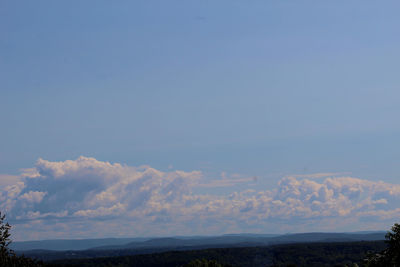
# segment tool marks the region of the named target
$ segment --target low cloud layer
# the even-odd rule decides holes
[[[163,172],[147,166],[135,167],[99,161],[93,158],[81,157],[75,160],[56,162],[39,159],[34,168],[28,169],[11,184],[0,185],[0,210],[6,211],[8,220],[15,225],[14,234],[18,239],[29,239],[65,237],[138,236],[217,234],[232,232],[274,232],[331,231],[377,229],[387,229],[399,216],[400,185],[369,181],[346,176],[336,177],[330,174],[303,176],[289,176],[281,179],[276,188],[261,188],[257,190],[245,190],[224,195],[192,194],[194,188],[206,188],[214,183],[205,183],[206,179],[200,171],[173,171]],[[227,177],[224,173],[222,181],[214,182],[216,187],[235,183],[256,182],[256,177],[247,178]]]

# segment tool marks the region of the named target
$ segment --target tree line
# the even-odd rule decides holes
[[[256,266],[274,266],[278,267],[297,266],[342,266],[353,267],[357,266],[372,267],[391,267],[400,266],[400,224],[394,224],[390,231],[385,235],[386,241],[325,243],[311,243],[280,245],[264,247],[222,248],[187,251],[174,251],[144,255],[138,255],[118,257],[67,260],[61,260],[50,262],[45,262],[29,258],[22,255],[17,255],[9,246],[12,241],[10,231],[11,227],[6,220],[5,214],[0,212],[0,267],[50,267],[73,266],[160,266],[209,267]]]

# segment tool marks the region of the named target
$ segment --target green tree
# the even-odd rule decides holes
[[[0,213],[0,259],[1,259],[0,263],[4,263],[7,259],[10,256],[14,254],[13,251],[8,248],[8,247],[11,242],[10,235],[9,230],[10,232],[11,226],[7,223],[9,222],[5,222],[5,214]]]
[[[10,231],[11,227],[8,222],[5,221],[5,214],[0,213],[0,267],[40,267],[44,265],[40,262],[23,256],[17,256],[14,251],[9,248],[10,243],[12,242],[10,238]]]
[[[201,259],[196,259],[185,265],[182,267],[229,267],[229,265],[223,265],[214,260]]]
[[[0,250],[1,252],[5,251],[4,252],[8,251],[8,245],[11,243],[9,229],[10,231],[11,227],[8,223],[9,222],[5,222],[5,214],[2,214],[0,210]]]
[[[400,224],[396,223],[392,226],[391,230],[385,235],[387,246],[385,250],[379,253],[375,254],[369,256],[366,260],[365,266],[370,267],[400,267]]]
[[[386,250],[386,257],[389,257],[391,265],[394,266],[400,266],[400,224],[396,223],[386,235],[386,241],[388,245],[388,247]]]

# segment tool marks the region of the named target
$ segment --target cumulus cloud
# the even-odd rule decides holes
[[[303,178],[313,179],[320,178],[333,177],[342,176],[350,174],[351,173],[343,172],[334,172],[336,173],[330,172],[326,172],[328,173],[320,173],[302,174],[295,174],[289,175],[286,177]]]
[[[0,188],[6,186],[15,184],[20,178],[19,176],[13,175],[4,174],[0,174]]]
[[[40,203],[45,195],[48,193],[46,192],[32,191],[28,191],[30,192],[25,193],[17,198],[20,200],[26,200],[27,202],[34,203]]]
[[[326,226],[331,231],[335,230],[334,226],[349,229],[356,222],[365,229],[369,227],[368,222],[381,221],[390,225],[400,214],[398,203],[400,199],[400,185],[371,181],[329,173],[304,176],[288,176],[281,179],[276,188],[271,189],[245,190],[224,195],[208,194],[194,194],[192,189],[209,186],[228,186],[239,183],[254,182],[256,178],[222,173],[220,179],[206,184],[204,174],[199,171],[186,172],[175,170],[164,172],[148,166],[135,167],[100,161],[93,158],[79,157],[78,159],[55,162],[39,159],[34,168],[26,169],[13,184],[0,187],[0,210],[6,211],[9,220],[16,225],[16,232],[26,239],[30,239],[45,229],[48,237],[85,237],[118,235],[145,236],[180,234],[206,234],[249,231],[268,232],[279,230],[302,231],[324,230]]]
[[[212,181],[207,181],[206,183],[202,183],[197,185],[199,187],[211,188],[212,187],[231,187],[236,185],[245,183],[245,184],[257,182],[258,177],[254,176],[250,177],[239,175],[241,174],[235,174],[229,175],[225,172],[221,172],[220,177],[220,179],[210,180]]]
[[[190,172],[176,171],[165,173],[147,166],[136,168],[122,165],[117,163],[113,164],[99,161],[93,158],[80,157],[76,160],[69,160],[62,162],[52,162],[41,159],[37,161],[36,172],[30,170],[28,174],[23,172],[24,181],[19,184],[5,188],[0,197],[7,201],[0,203],[0,209],[8,211],[9,216],[22,219],[31,219],[33,211],[36,217],[54,216],[57,212],[59,218],[61,213],[66,217],[102,217],[135,214],[147,214],[152,212],[171,208],[181,201],[183,195],[188,194],[192,183],[200,177],[201,173],[197,171]]]

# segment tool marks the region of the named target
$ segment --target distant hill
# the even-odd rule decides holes
[[[93,239],[69,239],[49,240],[33,241],[13,242],[10,247],[16,251],[39,250],[52,250],[57,251],[94,249],[95,250],[122,249],[153,248],[176,247],[198,246],[217,245],[251,244],[255,245],[265,245],[291,243],[304,242],[322,242],[326,241],[335,242],[362,241],[384,240],[385,232],[357,232],[353,233],[305,233],[278,235],[248,234],[234,234],[218,236],[210,236],[178,237],[156,238],[115,238]]]
[[[375,232],[373,233],[311,233],[289,234],[276,236],[250,235],[228,235],[212,237],[185,239],[177,238],[159,238],[147,240],[142,242],[135,241],[123,245],[105,246],[96,247],[91,249],[105,250],[112,249],[140,249],[145,248],[184,247],[209,246],[212,247],[230,246],[234,245],[239,246],[257,246],[277,244],[295,243],[304,242],[340,242],[363,241],[385,240],[385,232]]]
[[[276,244],[286,243],[309,242],[319,242],[332,241],[340,242],[363,241],[367,241],[384,240],[386,232],[373,232],[365,233],[361,232],[349,233],[321,233],[315,232],[317,233],[303,233],[282,235],[268,239],[271,244],[275,243]]]
[[[307,243],[285,244],[260,247],[220,248],[212,248],[199,250],[171,251],[160,253],[137,254],[109,257],[105,254],[103,257],[78,259],[67,259],[54,261],[50,262],[48,266],[56,267],[61,266],[84,266],[89,267],[93,266],[100,267],[124,266],[139,267],[151,266],[154,267],[171,267],[182,266],[196,259],[203,259],[214,260],[227,266],[255,267],[276,266],[288,266],[291,264],[298,266],[317,267],[324,266],[353,266],[354,263],[361,264],[366,255],[371,252],[378,252],[386,248],[385,241],[363,241],[361,242],[344,242],[322,243],[317,242]]]
[[[17,251],[36,250],[53,250],[57,251],[74,250],[84,250],[99,246],[117,246],[126,244],[132,242],[142,242],[148,240],[148,238],[104,238],[102,239],[63,239],[49,240],[29,241],[11,242],[10,248]]]
[[[52,240],[21,242],[14,242],[13,247],[17,253],[47,261],[52,260],[68,258],[72,259],[85,258],[108,257],[143,254],[171,251],[194,250],[214,248],[256,247],[263,247],[282,244],[307,243],[324,242],[333,243],[342,242],[375,241],[384,240],[385,232],[366,233],[312,233],[290,234],[277,236],[269,235],[229,235],[210,237],[179,237],[144,239],[127,238],[123,239],[111,239],[63,240]]]

